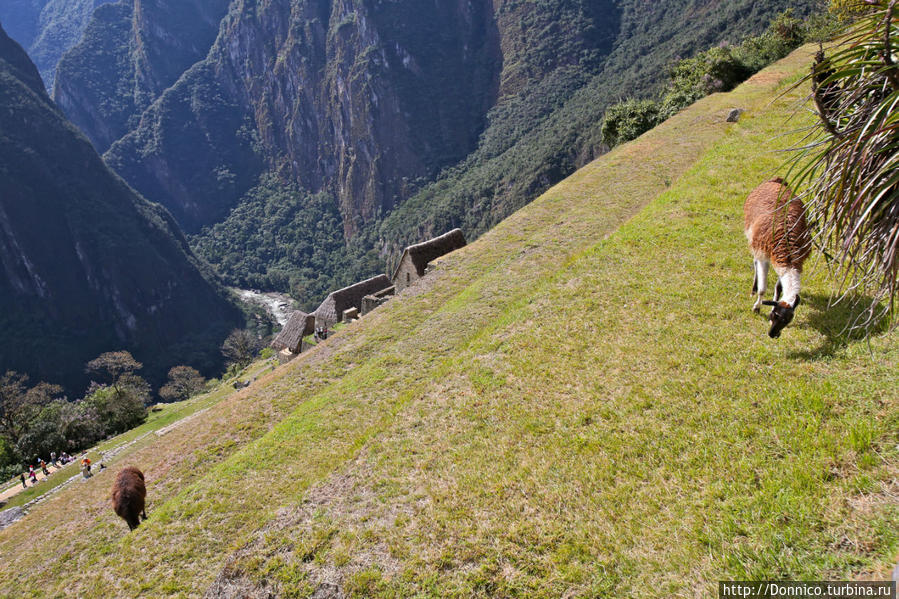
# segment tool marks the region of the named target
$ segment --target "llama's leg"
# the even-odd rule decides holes
[[[756,262],[757,261],[753,260],[753,284],[751,294],[753,297],[757,295],[758,283],[758,274],[757,269]]]
[[[141,518],[144,520],[146,520],[148,517],[145,509],[144,509],[141,514]]]
[[[778,276],[778,280],[776,284],[774,294],[774,298],[773,296],[774,301],[778,301],[782,295],[783,291],[783,286],[780,278]]]
[[[758,313],[760,310],[762,299],[766,291],[767,279],[769,264],[767,261],[755,259],[755,281],[756,301],[753,307],[753,311]]]

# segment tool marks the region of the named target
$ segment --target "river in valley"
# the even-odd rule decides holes
[[[276,292],[263,292],[256,290],[251,290],[232,288],[233,291],[244,301],[249,303],[263,306],[266,310],[282,327],[287,321],[294,310],[292,298],[287,294]]]

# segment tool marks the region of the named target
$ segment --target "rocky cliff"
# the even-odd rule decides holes
[[[110,145],[137,125],[140,114],[192,65],[205,58],[218,33],[220,21],[227,12],[229,0],[124,0],[103,6],[95,10],[80,42],[65,55],[59,64],[54,99],[70,119],[85,132],[99,151],[104,152]]]
[[[144,113],[139,125],[110,149],[106,159],[138,189],[169,207],[189,231],[222,219],[264,170],[273,170],[313,191],[334,190],[341,207],[348,236],[360,225],[391,209],[408,195],[408,179],[433,176],[439,168],[459,160],[472,150],[484,126],[486,112],[497,99],[502,58],[499,32],[489,3],[439,2],[424,12],[414,0],[387,3],[313,0],[303,2],[239,0],[232,5],[208,58],[194,66]]]
[[[247,211],[234,209],[261,198],[260,180],[294,186],[306,197],[331,197],[341,217],[337,232],[359,257],[376,247],[382,261],[396,255],[403,245],[461,225],[470,235],[480,233],[604,150],[599,129],[605,107],[621,98],[654,91],[675,59],[764,29],[771,17],[788,6],[807,6],[814,0],[672,0],[656,3],[634,0],[437,0],[425,6],[415,0],[231,0],[206,55],[176,76],[175,72],[203,50],[205,43],[187,51],[165,16],[182,4],[169,0],[124,0],[98,11],[84,41],[61,61],[56,100],[102,149],[107,162],[143,195],[166,206],[189,234],[199,234],[196,248],[227,248],[207,255],[231,282],[268,281],[286,292],[290,279],[310,281],[322,267],[290,257],[311,255],[304,251],[269,251],[267,247],[283,237],[273,219],[249,239],[244,226],[227,221]],[[226,9],[212,0],[193,0],[182,5],[207,12],[191,20],[196,39],[210,40],[213,18]],[[235,273],[227,267],[235,250],[255,264]],[[288,275],[271,275],[272,266],[294,260]],[[170,57],[168,71],[143,57]],[[334,272],[338,259],[324,260],[324,272]],[[292,214],[289,222],[308,222],[308,215]],[[235,231],[236,238],[209,239]],[[250,210],[260,213],[265,198]]]
[[[218,347],[230,328],[240,323],[241,316],[194,256],[168,211],[139,197],[105,165],[89,143],[61,114],[44,90],[39,74],[20,46],[0,31],[0,194],[0,370],[13,369],[31,374],[35,378],[64,384],[72,394],[83,392],[83,364],[103,351],[127,348],[148,365],[148,375],[158,377],[171,365],[185,361],[207,370],[219,362]]]
[[[52,90],[57,65],[61,57],[79,41],[96,7],[115,0],[4,0],[0,5],[0,21],[10,36],[25,48],[40,72],[47,88]]]

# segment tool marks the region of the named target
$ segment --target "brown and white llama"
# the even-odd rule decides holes
[[[143,473],[136,467],[125,467],[118,474],[114,482],[111,494],[112,504],[115,512],[128,523],[129,529],[133,530],[139,526],[141,519],[147,519],[145,508],[146,489]]]
[[[800,277],[803,264],[811,251],[811,240],[803,204],[784,183],[782,179],[775,178],[760,185],[751,192],[744,203],[745,231],[754,261],[754,280],[752,294],[757,297],[752,311],[759,312],[761,304],[773,306],[769,319],[771,325],[769,336],[773,338],[779,337],[782,330],[792,321],[795,310],[800,303]],[[762,300],[766,290],[769,265],[773,265],[778,278],[774,294],[774,301]]]

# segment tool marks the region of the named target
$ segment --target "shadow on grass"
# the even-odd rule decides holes
[[[813,328],[824,336],[824,340],[818,347],[802,351],[791,352],[788,357],[793,359],[814,360],[830,357],[851,344],[858,343],[883,334],[889,330],[890,316],[883,310],[879,310],[879,314],[872,315],[872,298],[865,296],[857,296],[844,298],[838,302],[830,295],[816,294],[802,294],[802,301],[810,313],[806,321],[800,326]]]

